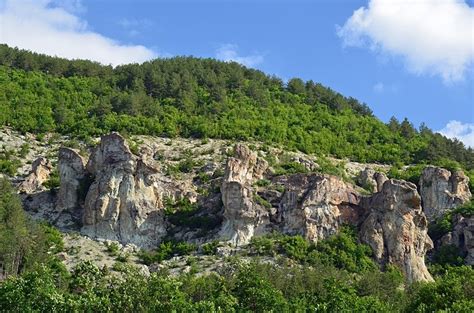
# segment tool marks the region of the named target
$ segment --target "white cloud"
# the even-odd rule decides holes
[[[367,7],[362,7],[355,11],[342,27],[338,27],[338,36],[342,39],[345,46],[367,46],[374,51],[403,57],[409,70],[417,74],[439,75],[447,83],[462,80],[474,63],[474,9],[461,0],[370,0]]]
[[[237,51],[239,46],[232,44],[223,44],[216,52],[216,58],[227,62],[232,61],[236,62],[248,67],[252,67],[259,64],[263,62],[264,57],[260,54],[256,54],[247,56],[239,56]]]
[[[81,9],[80,1],[24,0],[0,0],[0,42],[11,46],[51,55],[72,59],[89,59],[105,64],[116,65],[137,62],[142,62],[158,56],[155,52],[141,45],[126,45],[92,31],[88,27],[87,22],[71,12]],[[63,3],[67,7],[61,7]]]
[[[474,123],[464,123],[457,121],[453,120],[448,122],[448,123],[443,129],[438,131],[441,134],[449,138],[456,138],[464,143],[466,146],[474,148]]]

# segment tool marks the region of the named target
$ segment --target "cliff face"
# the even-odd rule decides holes
[[[376,260],[382,264],[394,264],[401,268],[410,281],[428,281],[432,279],[425,265],[424,258],[427,251],[433,247],[433,243],[427,234],[428,226],[427,220],[422,211],[420,197],[414,184],[403,181],[390,179],[384,183],[381,191],[366,199],[365,204],[370,213],[361,226],[360,233],[361,241],[368,244],[373,249]]]
[[[94,178],[85,198],[83,221],[83,232],[88,235],[146,246],[156,244],[166,231],[163,215],[163,191],[159,181],[159,171],[152,164],[148,164],[145,158],[139,159],[132,154],[123,137],[114,133],[103,137],[100,144],[92,153],[87,164],[87,171]]]
[[[61,180],[57,204],[58,210],[69,209],[82,206],[81,220],[83,225],[80,232],[92,237],[119,241],[125,243],[132,243],[140,246],[151,247],[157,245],[166,233],[166,225],[163,212],[164,207],[163,203],[164,197],[173,197],[178,190],[169,179],[164,178],[158,168],[149,155],[145,153],[140,157],[133,155],[123,137],[116,133],[102,137],[100,144],[92,152],[85,167],[84,160],[72,149],[61,149],[59,153],[59,169]],[[78,196],[82,193],[86,196],[82,203]]]
[[[472,196],[469,187],[469,178],[461,171],[450,172],[450,171],[439,167],[429,166],[423,170],[420,180],[420,191],[423,203],[423,208],[427,217],[430,222],[443,215],[448,210],[463,204],[470,200]]]
[[[58,155],[60,186],[55,199],[51,200],[53,194],[40,192],[52,169],[51,162],[43,158],[33,163],[33,168],[20,185],[30,207],[38,207],[38,203],[50,201],[55,204],[54,210],[43,216],[68,225],[75,219],[82,233],[93,238],[116,240],[124,244],[133,244],[151,249],[159,244],[165,236],[181,240],[200,242],[217,239],[238,246],[247,244],[253,236],[263,235],[275,231],[292,235],[301,235],[310,241],[317,242],[337,233],[341,226],[348,224],[358,228],[360,241],[369,245],[374,250],[374,257],[381,265],[394,264],[404,272],[410,281],[428,281],[432,279],[424,263],[425,253],[434,246],[427,234],[427,223],[450,209],[469,200],[468,178],[461,172],[452,173],[441,168],[427,167],[420,178],[420,196],[415,185],[401,180],[390,180],[383,174],[361,164],[356,164],[358,169],[352,176],[364,190],[338,177],[319,173],[277,174],[264,158],[265,152],[254,152],[246,145],[236,144],[233,156],[220,161],[224,151],[224,145],[218,149],[210,144],[187,144],[184,148],[179,145],[162,150],[170,145],[155,145],[149,142],[133,153],[124,138],[115,132],[104,137],[86,158],[73,149],[61,148]],[[467,254],[467,262],[474,260],[472,218],[460,216],[455,219],[453,231],[443,238],[443,244],[454,244]],[[198,211],[169,217],[169,200],[186,198]],[[295,155],[286,159],[300,164],[309,170],[317,168],[317,159]],[[213,229],[202,230],[191,229],[189,225],[209,222],[211,218]],[[181,165],[184,170],[178,175],[170,174],[170,170]],[[173,153],[179,149],[186,152],[187,160]],[[272,152],[277,157],[283,155],[267,150],[267,158]],[[34,201],[27,200],[36,194]]]
[[[270,215],[269,211],[254,199],[255,190],[252,185],[256,181],[261,178],[268,166],[267,162],[259,157],[246,146],[242,145],[237,145],[235,149],[235,156],[228,159],[221,187],[222,201],[224,208],[224,221],[220,233],[221,238],[229,241],[235,245],[247,244],[253,236],[265,233],[265,226],[269,224],[269,219]]]

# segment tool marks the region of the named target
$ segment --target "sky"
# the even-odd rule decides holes
[[[144,61],[159,57],[187,56],[210,57],[226,61],[235,61],[287,80],[296,77],[321,83],[347,96],[351,96],[369,105],[377,117],[386,123],[392,115],[401,120],[406,117],[418,127],[423,121],[431,128],[449,137],[455,137],[474,148],[474,0],[253,0],[47,0],[0,0],[0,42],[38,52],[70,58],[83,58],[114,65]]]

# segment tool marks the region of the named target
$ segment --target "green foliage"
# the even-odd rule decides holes
[[[450,265],[458,266],[464,264],[464,259],[461,254],[459,248],[453,245],[443,245],[438,248],[433,256],[432,260],[434,264],[438,264],[443,266]]]
[[[311,267],[276,265],[256,262],[229,264],[222,276],[215,274],[200,276],[185,274],[174,277],[159,273],[153,273],[148,277],[139,274],[137,270],[123,264],[113,266],[122,273],[119,279],[105,269],[100,269],[91,262],[84,262],[77,265],[69,276],[60,281],[52,269],[42,266],[34,271],[0,282],[0,310],[17,312],[32,311],[68,312],[85,311],[127,312],[313,312],[471,312],[474,305],[474,270],[468,266],[442,268],[434,282],[416,283],[403,287],[404,282],[401,273],[395,268],[389,266],[385,272],[370,271],[357,275],[342,271],[330,265],[315,264]]]
[[[280,253],[304,264],[314,265],[316,264],[331,265],[350,272],[358,273],[376,269],[377,267],[371,258],[372,251],[368,246],[357,243],[356,234],[354,230],[348,227],[344,227],[339,233],[315,244],[309,242],[299,235],[293,236],[277,234],[252,238],[250,245],[252,253],[260,255],[273,255]]]
[[[474,200],[470,199],[472,200],[458,207],[453,210],[453,213],[460,214],[461,214],[464,216],[470,216],[474,215]]]
[[[109,254],[113,256],[117,256],[119,254],[120,248],[118,243],[114,242],[109,242],[111,243],[105,242],[106,250]]]
[[[467,312],[474,307],[474,268],[466,266],[449,267],[438,277],[434,283],[422,283],[414,284],[407,290],[408,304],[404,311],[407,312],[434,312],[442,311],[446,312],[450,311],[455,312]],[[460,311],[453,310],[460,307]]]
[[[10,150],[3,149],[0,153],[0,172],[9,176],[15,176],[16,173],[21,163],[14,155],[13,151],[8,151]]]
[[[284,175],[300,173],[308,173],[308,169],[302,164],[297,162],[291,161],[290,162],[286,162],[278,164],[275,168],[275,174],[278,175]]]
[[[401,169],[401,168],[397,166],[393,166],[388,173],[388,177],[397,179],[404,180],[411,182],[417,185],[419,184],[420,177],[423,170],[426,166],[425,164],[418,164],[420,165],[410,166],[405,169]]]
[[[31,269],[39,262],[46,262],[51,257],[47,254],[61,251],[63,247],[61,236],[56,230],[45,225],[39,225],[28,218],[25,214],[22,207],[20,199],[13,188],[10,182],[5,178],[0,178],[0,276],[3,272],[5,276],[14,275]]]
[[[289,149],[365,162],[401,163],[406,164],[429,162],[457,161],[464,169],[474,169],[474,155],[460,141],[447,139],[423,126],[418,132],[409,121],[393,121],[386,125],[374,117],[368,107],[352,98],[347,98],[320,84],[293,79],[285,86],[281,80],[233,63],[187,57],[155,60],[141,64],[124,65],[113,68],[86,61],[69,61],[18,50],[2,45],[0,49],[0,79],[5,96],[0,98],[0,125],[9,125],[19,131],[37,133],[56,132],[84,139],[114,131],[135,134],[244,140],[253,139],[273,144],[283,145]],[[301,172],[302,168],[295,164],[286,164],[282,169],[289,173]],[[182,172],[188,171],[191,164],[182,164]]]
[[[255,186],[262,187],[266,187],[270,185],[271,183],[271,181],[267,179],[262,179],[258,180],[255,184],[257,185]]]
[[[260,205],[268,209],[272,208],[271,202],[270,204],[266,199],[262,198],[259,194],[256,193],[255,192],[253,197],[256,202]]]
[[[207,255],[214,255],[217,253],[217,249],[219,245],[219,242],[217,241],[214,241],[203,244],[201,247],[202,251],[202,252]]]
[[[49,188],[47,189],[53,190],[59,188],[60,184],[59,170],[55,169],[50,174],[49,178],[43,183],[44,187]]]
[[[452,222],[452,212],[447,212],[442,216],[438,218],[433,222],[428,225],[428,234],[433,241],[436,241],[440,239],[446,234],[451,231],[453,227]]]
[[[148,265],[155,263],[159,263],[165,260],[170,258],[175,255],[189,255],[197,249],[196,245],[190,243],[182,242],[165,241],[160,244],[157,249],[152,251],[146,250],[141,250],[138,254],[139,259],[145,264]]]

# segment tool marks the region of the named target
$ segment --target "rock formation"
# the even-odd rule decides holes
[[[257,157],[256,153],[250,151],[248,147],[244,145],[237,145],[235,148],[235,156],[228,159],[224,176],[221,188],[222,200],[224,207],[224,221],[220,233],[221,238],[230,242],[235,245],[248,243],[252,236],[263,233],[266,225],[269,221],[269,211],[255,201],[254,196],[255,191],[251,183],[261,178],[268,166],[266,161]]]
[[[453,245],[459,248],[461,252],[465,255],[465,263],[469,265],[474,265],[474,216],[464,216],[461,214],[455,214],[453,217],[453,230],[441,238],[441,245]]]
[[[433,221],[437,218],[441,216],[448,210],[456,207],[469,201],[472,195],[469,189],[469,178],[461,171],[451,172],[442,168],[431,166],[429,166],[424,169],[420,178],[420,192],[423,204],[423,208],[429,222]]]
[[[336,233],[341,225],[347,223],[357,225],[360,219],[364,214],[364,210],[358,206],[360,198],[358,194],[341,179],[334,176],[314,174],[309,175],[297,174],[288,177],[286,183],[286,189],[279,206],[278,213],[278,218],[281,224],[281,229],[283,233],[292,234],[299,234],[314,242],[328,237]]]
[[[60,185],[56,207],[59,212],[64,210],[69,211],[79,208],[80,204],[80,196],[81,191],[85,194],[87,186],[85,186],[87,175],[85,169],[85,163],[84,159],[76,150],[64,147],[59,149],[58,162],[58,168],[60,180]]]
[[[116,133],[102,137],[100,145],[93,151],[87,164],[87,170],[94,178],[85,198],[82,232],[90,236],[119,241],[123,243],[131,243],[143,246],[152,246],[158,243],[161,237],[165,234],[166,228],[164,223],[162,196],[164,192],[159,182],[159,172],[157,168],[132,154],[123,137]]]
[[[42,184],[48,180],[50,176],[52,169],[52,165],[45,157],[41,157],[37,159],[32,163],[32,169],[23,182],[19,185],[18,190],[24,193],[32,193],[36,191],[41,188]]]
[[[361,186],[369,190],[374,193],[377,192],[381,191],[384,183],[388,179],[386,175],[384,173],[378,172],[372,169],[367,167],[362,171],[359,174],[357,178],[357,183]]]
[[[380,264],[394,264],[402,269],[409,281],[431,281],[432,279],[424,263],[424,257],[427,251],[433,247],[433,243],[427,234],[427,220],[422,211],[420,197],[414,184],[403,181],[390,179],[384,183],[382,191],[365,200],[364,206],[366,206],[370,213],[363,223],[360,230],[360,240],[367,244],[373,249],[375,258]]]

